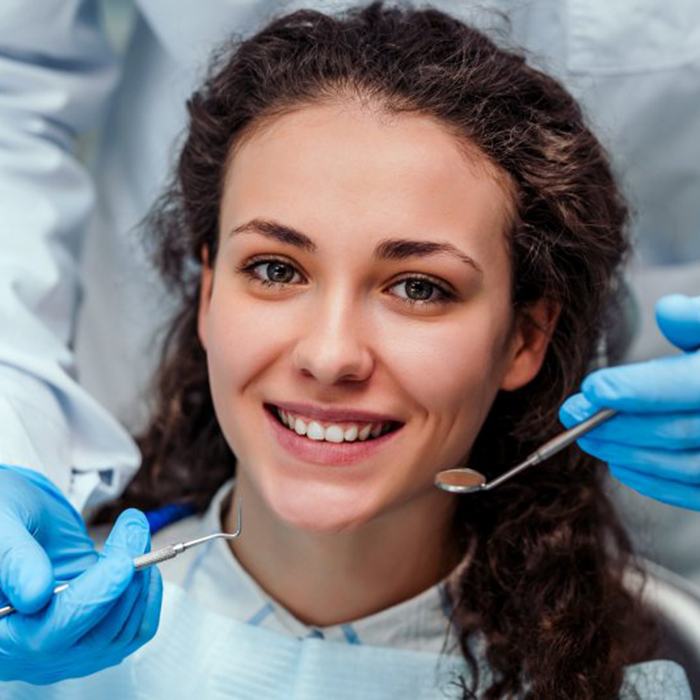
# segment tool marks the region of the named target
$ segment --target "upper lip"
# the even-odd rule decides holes
[[[402,422],[392,415],[357,409],[326,407],[306,403],[288,402],[274,402],[272,405],[287,411],[306,417],[328,422],[339,421],[359,421],[372,423],[385,422]]]

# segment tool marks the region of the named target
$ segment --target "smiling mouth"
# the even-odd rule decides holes
[[[264,404],[265,410],[284,428],[290,432],[313,441],[329,444],[345,445],[351,443],[371,442],[371,441],[399,430],[404,424],[397,421],[389,421],[382,423],[380,428],[377,428],[378,424],[370,424],[376,427],[369,432],[370,423],[355,423],[351,421],[343,421],[343,425],[350,427],[343,431],[340,424],[326,423],[326,427],[332,426],[336,428],[333,438],[327,432],[324,437],[318,429],[322,427],[320,422],[307,419],[298,420],[295,427],[291,427],[285,420],[279,408],[272,404]],[[310,428],[313,432],[313,436],[306,435]]]

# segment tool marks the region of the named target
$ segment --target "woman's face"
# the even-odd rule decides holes
[[[464,461],[499,388],[511,389],[528,382],[539,370],[544,344],[530,341],[513,314],[510,301],[510,265],[506,236],[510,199],[493,169],[478,155],[466,156],[464,146],[432,119],[417,115],[391,116],[350,104],[306,107],[268,123],[239,144],[227,171],[221,205],[219,250],[213,269],[204,268],[198,333],[206,349],[214,405],[223,433],[238,459],[237,469],[275,516],[290,525],[319,532],[348,530],[381,516],[428,507],[449,509],[453,498],[433,487],[435,473]],[[377,412],[401,421],[402,427],[376,444],[317,442],[279,425],[264,406],[295,402],[328,408]],[[352,421],[336,421],[343,433],[352,436]]]

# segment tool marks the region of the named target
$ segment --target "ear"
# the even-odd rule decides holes
[[[208,247],[205,245],[202,249],[202,266],[199,299],[197,326],[198,336],[202,345],[206,351],[207,345],[207,326],[206,321],[209,309],[213,283],[213,269],[210,264]]]
[[[501,381],[500,388],[507,391],[515,390],[525,385],[535,377],[541,368],[551,337],[561,310],[560,304],[547,299],[541,299],[530,306],[519,312],[515,320],[515,328],[511,338],[509,351],[510,359]]]

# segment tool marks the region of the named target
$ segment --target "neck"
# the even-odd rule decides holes
[[[238,476],[232,504],[224,518],[227,532],[234,528],[237,499],[244,498],[243,537],[229,543],[238,561],[267,593],[305,624],[324,627],[362,618],[413,597],[443,579],[457,564],[460,557],[449,536],[454,508],[445,508],[444,494],[426,494],[348,532],[330,533],[309,532],[280,521],[243,476]]]

